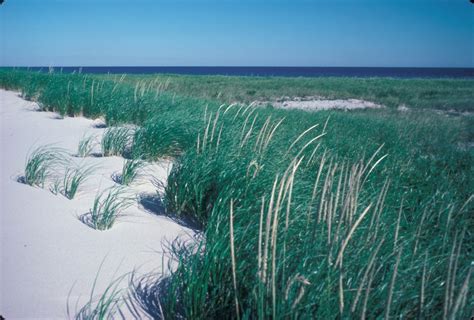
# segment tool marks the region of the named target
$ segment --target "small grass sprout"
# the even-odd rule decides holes
[[[59,179],[57,179],[53,181],[53,182],[49,187],[50,192],[56,195],[61,192],[61,180]]]
[[[118,312],[120,314],[120,305],[122,304],[121,291],[118,286],[119,282],[113,282],[106,288],[98,300],[90,299],[77,313],[73,319],[79,320],[104,319],[114,319]]]
[[[77,156],[80,157],[87,157],[91,155],[92,154],[95,142],[95,136],[91,135],[89,136],[84,136],[80,142],[79,143],[77,151]]]
[[[139,171],[145,166],[145,162],[141,160],[137,159],[133,159],[135,160],[125,160],[123,165],[121,174],[116,176],[115,178],[116,182],[117,182],[123,185],[130,185],[139,175]]]
[[[133,198],[126,194],[123,187],[113,187],[97,194],[90,212],[81,217],[81,221],[92,228],[99,230],[106,230],[111,228],[115,222],[116,218],[126,209],[132,205]]]
[[[112,156],[116,155],[119,156],[123,156],[129,153],[130,146],[134,132],[133,128],[125,127],[111,127],[106,130],[102,138],[101,142],[102,152],[103,156]]]
[[[46,181],[54,172],[54,168],[55,166],[64,162],[64,157],[65,153],[63,149],[46,145],[37,148],[27,156],[24,174],[18,181],[22,182],[31,186],[35,186],[44,187]]]
[[[69,293],[67,301],[67,315],[69,319],[81,320],[102,319],[115,319],[117,315],[121,315],[123,319],[125,317],[120,309],[125,301],[123,294],[122,284],[128,276],[128,273],[112,280],[103,292],[99,297],[95,297],[97,282],[101,271],[105,261],[105,257],[101,264],[94,280],[88,301],[78,311],[76,308],[74,316],[71,313],[69,300],[73,287]]]
[[[95,166],[84,166],[80,167],[68,167],[65,172],[61,189],[61,193],[68,199],[73,199],[78,191],[81,184],[91,175],[95,168]]]

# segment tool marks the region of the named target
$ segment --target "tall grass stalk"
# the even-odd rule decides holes
[[[239,303],[237,286],[236,271],[236,262],[234,244],[234,240],[233,219],[233,200],[231,200],[230,205],[230,249],[231,253],[232,273],[234,290],[235,304],[237,319],[240,319]]]
[[[392,303],[393,297],[393,293],[396,282],[396,279],[398,271],[400,261],[403,250],[403,248],[401,248],[398,253],[397,256],[392,276],[388,293],[387,304],[385,310],[385,315],[384,319],[387,320],[390,318],[390,311]]]

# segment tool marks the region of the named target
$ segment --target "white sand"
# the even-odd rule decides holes
[[[256,105],[265,105],[270,104],[277,108],[290,109],[299,109],[307,111],[337,110],[345,110],[368,109],[376,109],[383,108],[384,106],[368,101],[356,99],[325,99],[321,97],[312,97],[298,98],[300,97],[292,98],[287,97],[274,101],[270,101],[260,102]]]
[[[100,265],[104,261],[96,289],[100,294],[113,278],[139,268],[139,272],[160,270],[163,262],[168,262],[161,252],[161,242],[191,232],[167,218],[153,215],[135,205],[126,211],[126,216],[119,219],[111,230],[101,231],[92,229],[78,220],[78,216],[88,212],[97,191],[114,185],[110,175],[115,171],[120,171],[124,159],[116,157],[82,159],[71,157],[71,161],[97,164],[101,166],[86,183],[75,199],[69,200],[61,195],[54,195],[48,190],[29,186],[16,182],[16,176],[23,173],[26,155],[34,147],[53,143],[75,154],[78,143],[85,133],[101,134],[104,129],[92,128],[93,121],[83,118],[70,118],[58,119],[54,113],[33,111],[38,105],[19,98],[18,93],[0,90],[0,237],[1,241],[0,260],[0,314],[7,319],[64,319],[66,315],[66,303],[69,291],[73,287],[70,299],[72,310],[79,298],[79,307],[86,301]],[[164,161],[150,168],[156,177],[165,182],[170,164]],[[144,177],[128,190],[134,194],[147,190],[153,192],[153,186]]]

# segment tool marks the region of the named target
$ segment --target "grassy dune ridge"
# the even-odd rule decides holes
[[[407,317],[469,317],[473,303],[471,282],[474,236],[472,189],[473,184],[472,115],[450,117],[424,108],[471,110],[473,80],[317,79],[225,79],[219,84],[220,77],[168,76],[149,77],[48,74],[0,69],[0,87],[21,91],[25,98],[36,100],[42,108],[70,116],[105,117],[108,125],[137,124],[130,156],[134,158],[176,157],[166,188],[165,203],[169,213],[192,218],[203,227],[203,236],[194,244],[173,243],[171,252],[179,262],[178,267],[168,278],[155,281],[150,278],[135,282],[135,303],[157,318],[283,318],[388,317],[397,315]],[[224,103],[236,100],[249,101],[253,98],[300,95],[317,94],[340,98],[362,98],[395,107],[403,102],[414,110],[399,113],[393,108],[352,112],[325,112],[311,113]]]

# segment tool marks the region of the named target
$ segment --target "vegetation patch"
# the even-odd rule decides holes
[[[132,205],[134,198],[127,194],[122,187],[114,187],[99,193],[98,193],[93,203],[93,206],[88,213],[81,216],[80,219],[86,225],[97,230],[106,230],[111,228],[116,221],[117,217],[121,215],[123,211]]]
[[[133,159],[135,160],[125,160],[120,174],[114,174],[112,177],[114,181],[120,184],[125,185],[129,185],[140,175],[140,171],[145,167],[146,163],[144,161],[137,159]]]
[[[133,137],[134,132],[132,128],[126,127],[113,127],[106,129],[101,141],[102,152],[103,156],[122,156],[126,157],[130,156],[131,152],[131,145]]]
[[[77,154],[75,154],[79,157],[87,157],[92,155],[96,141],[96,140],[95,136],[91,135],[89,136],[84,136],[81,140],[78,145]]]
[[[65,172],[60,191],[65,197],[69,199],[73,199],[79,190],[79,188],[88,178],[93,172],[95,170],[95,166],[79,166],[77,167],[68,167]]]
[[[25,166],[24,175],[18,178],[18,181],[33,186],[38,186],[42,188],[44,187],[46,182],[55,172],[55,167],[60,164],[64,163],[65,150],[51,146],[41,146],[32,151],[27,157]]]

